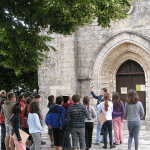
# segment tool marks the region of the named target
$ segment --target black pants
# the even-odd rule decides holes
[[[86,149],[87,149],[91,148],[92,138],[93,129],[94,125],[93,122],[85,122],[85,137],[86,145]]]
[[[111,147],[113,145],[112,134],[112,120],[108,120],[103,124],[104,134],[104,146],[107,147],[107,131],[108,129],[110,143]]]
[[[3,123],[0,124],[1,126],[1,150],[6,149],[5,144],[5,137],[6,131],[5,124]]]
[[[62,147],[63,145],[64,132],[64,128],[60,129],[61,128],[53,128],[54,144],[56,146]]]

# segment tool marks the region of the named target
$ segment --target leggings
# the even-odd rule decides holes
[[[135,145],[135,150],[138,150],[139,138],[140,123],[140,121],[128,121],[128,126],[129,134],[128,145],[128,149],[131,150],[131,146],[133,137],[134,137]]]

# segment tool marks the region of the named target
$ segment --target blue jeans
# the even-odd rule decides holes
[[[63,148],[67,149],[71,149],[70,135],[70,128],[66,123],[64,133],[63,145]]]
[[[0,124],[1,126],[1,150],[5,150],[6,149],[5,144],[5,139],[6,131],[5,124],[3,123]]]
[[[112,131],[112,120],[108,120],[103,124],[104,134],[104,146],[107,147],[107,130],[109,134],[109,137],[110,145],[113,146]]]
[[[96,139],[96,143],[100,143],[100,138],[101,130],[102,126],[98,120],[97,128]],[[102,141],[104,141],[104,137],[103,135]]]

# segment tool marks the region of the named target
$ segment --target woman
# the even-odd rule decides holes
[[[98,114],[101,112],[103,112],[106,118],[106,120],[104,124],[103,123],[104,137],[104,144],[103,148],[106,149],[107,149],[107,130],[108,128],[110,143],[110,148],[114,148],[117,147],[113,145],[112,132],[112,116],[113,108],[113,104],[110,100],[109,102],[110,98],[110,97],[109,93],[105,92],[107,93],[104,93],[104,101],[100,103],[100,108]]]
[[[118,145],[122,143],[123,141],[123,135],[122,131],[123,127],[124,115],[125,114],[124,105],[122,101],[121,102],[120,97],[118,93],[116,92],[114,92],[112,98],[113,106],[113,110],[112,115],[113,123],[114,133],[115,141],[114,145]]]
[[[141,120],[144,116],[144,111],[142,103],[139,101],[139,97],[136,91],[132,89],[130,89],[127,94],[127,102],[125,104],[125,115],[127,116],[128,128],[129,132],[128,145],[128,149],[131,150],[131,146],[133,137],[134,137],[135,145],[135,150],[138,150],[139,138],[140,122],[140,118]]]
[[[91,148],[92,139],[92,135],[94,126],[93,119],[89,120],[87,119],[89,118],[85,118],[85,135],[86,147],[87,149]],[[88,96],[85,96],[83,99],[83,103],[86,107],[91,117],[91,118],[95,118],[96,117],[96,113],[94,107],[89,104],[90,102],[90,100]]]

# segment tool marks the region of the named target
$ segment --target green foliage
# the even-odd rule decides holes
[[[29,72],[26,72],[18,73],[17,76],[13,69],[7,69],[3,67],[0,67],[0,79],[1,77],[0,84],[0,91],[2,90],[6,90],[6,92],[10,92],[12,89],[13,91],[16,90],[18,87],[22,88],[23,91],[27,91],[27,90],[31,92],[35,89],[38,89],[37,69],[36,71],[35,69]]]
[[[15,70],[15,72],[22,71],[29,71],[41,64],[41,62],[47,57],[41,52],[45,51],[49,51],[49,49],[55,50],[55,47],[48,47],[45,43],[45,41],[51,41],[52,39],[51,37],[43,36],[44,37],[39,36],[40,31],[48,27],[48,33],[52,33],[54,32],[66,35],[71,34],[77,30],[79,26],[83,26],[87,23],[88,24],[92,23],[93,19],[98,18],[98,24],[104,27],[110,27],[110,20],[116,20],[125,18],[128,15],[122,11],[125,8],[130,5],[127,0],[1,0],[0,7],[0,56],[2,56],[0,59],[0,64],[6,68],[10,68]]]
[[[98,18],[98,24],[103,27],[110,27],[110,20],[118,20],[126,18],[127,14],[123,10],[130,5],[127,0],[1,0],[0,5],[0,66],[8,69],[12,69],[17,76],[26,74],[38,69],[38,67],[41,63],[47,56],[43,54],[43,51],[48,51],[51,49],[55,51],[55,48],[52,46],[48,46],[44,43],[47,41],[52,42],[53,38],[46,36],[40,36],[39,33],[43,30],[47,28],[47,33],[53,33],[53,32],[65,35],[69,35],[78,30],[78,27],[81,26],[92,23],[93,19]],[[25,82],[19,79],[20,83]]]

